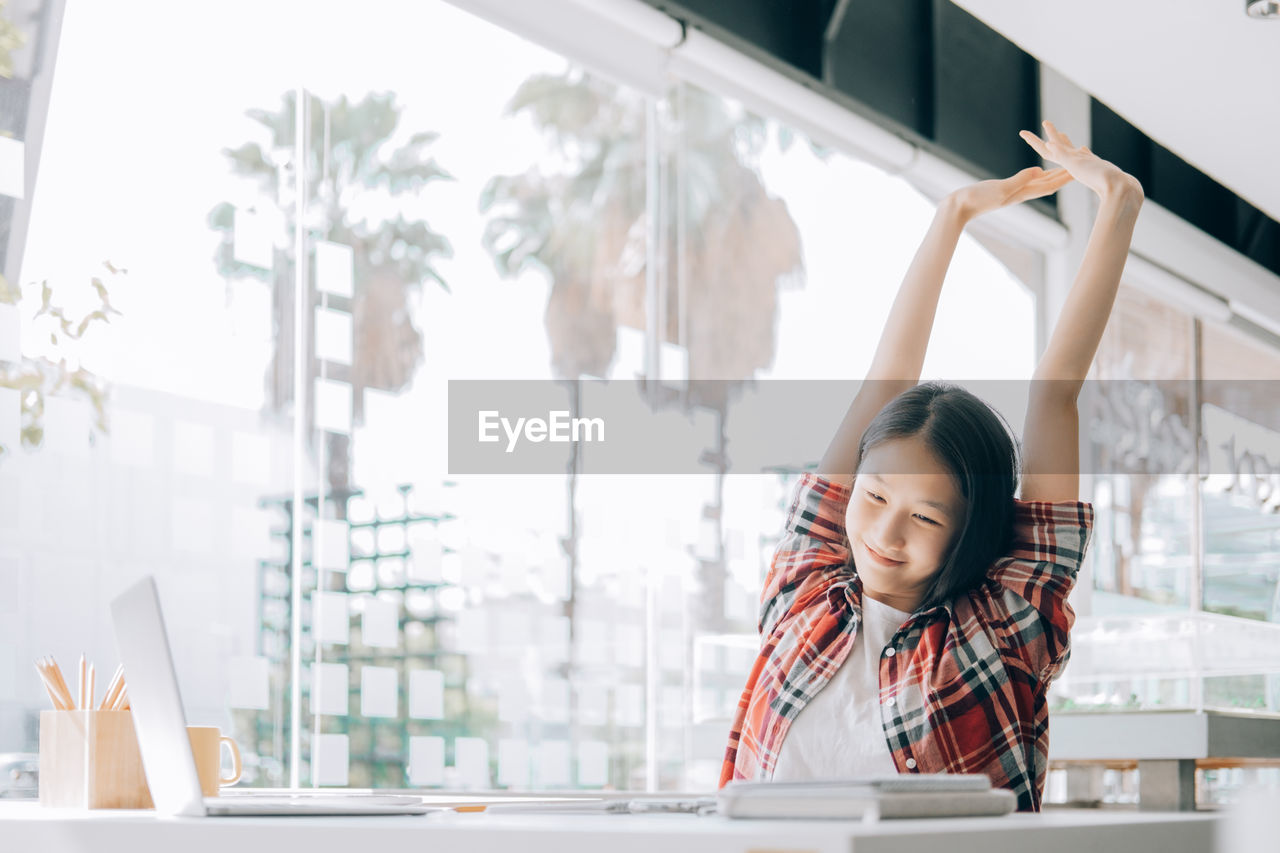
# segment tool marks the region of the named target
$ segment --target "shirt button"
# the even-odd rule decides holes
[[[916,769],[917,763],[914,758],[908,758],[905,762],[906,767],[909,769]]]
[[[885,655],[889,657],[893,657],[896,653],[896,649],[891,646],[885,649]]]
[[[885,703],[887,706],[892,707],[896,705],[896,697],[891,696],[887,699]]]

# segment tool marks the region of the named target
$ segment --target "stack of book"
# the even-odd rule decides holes
[[[797,782],[731,782],[720,790],[717,799],[717,813],[732,818],[820,818],[873,820],[912,818],[1004,815],[1014,810],[1017,801],[1011,791],[992,787],[989,777],[978,774],[913,774],[908,775]]]

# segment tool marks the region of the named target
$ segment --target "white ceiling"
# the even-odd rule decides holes
[[[953,0],[962,7],[1103,102],[1158,143],[1280,221],[1280,21],[1246,17],[1244,0],[1074,0],[1050,4],[1025,0]]]

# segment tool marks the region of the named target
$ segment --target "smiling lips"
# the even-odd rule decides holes
[[[894,560],[885,556],[877,551],[864,541],[863,544],[872,559],[887,567],[900,565],[906,561]]]

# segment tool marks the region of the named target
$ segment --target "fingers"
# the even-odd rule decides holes
[[[1068,173],[1048,184],[1048,191],[1050,194],[1056,192],[1074,180],[1074,177]]]
[[[1068,136],[1057,129],[1050,120],[1044,120],[1043,125],[1050,140],[1066,148],[1074,148]]]
[[[1075,179],[1070,174],[1066,174],[1034,183],[1028,188],[1047,196],[1060,190]]]
[[[1022,130],[1019,135],[1025,141],[1045,160],[1057,160],[1050,152],[1048,144],[1035,134],[1029,131]]]
[[[1046,172],[1045,180],[1057,189],[1074,180],[1074,176],[1067,170],[1063,168],[1059,168]]]
[[[1075,178],[1065,169],[1058,168],[1044,173],[1044,176],[1027,184],[1019,195],[1017,200],[1028,200],[1053,194]]]
[[[1057,168],[1047,171],[1041,169],[1039,175],[1024,182],[1024,185],[1038,188],[1043,187],[1050,187],[1055,189],[1073,180],[1073,176],[1065,168]]]
[[[1043,124],[1044,130],[1044,138],[1042,139],[1029,131],[1021,131],[1020,135],[1030,143],[1034,139],[1040,141],[1048,149],[1059,147],[1068,150],[1074,150],[1075,146],[1073,146],[1068,136],[1057,129],[1050,120],[1045,120]]]

